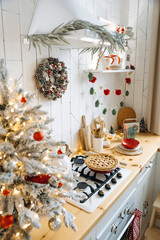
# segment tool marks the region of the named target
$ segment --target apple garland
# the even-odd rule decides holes
[[[62,96],[65,92],[67,88],[68,82],[68,78],[66,68],[64,62],[61,61],[60,62],[58,58],[54,58],[50,57],[51,58],[44,59],[38,66],[34,77],[36,81],[38,89],[44,96],[45,97],[49,99],[56,100],[57,98],[61,98]]]
[[[101,90],[103,90],[103,94],[106,96],[108,96],[111,92],[117,95],[118,96],[122,94],[122,90],[123,86],[120,87],[122,88],[113,90],[107,89],[103,89],[103,87],[100,87]],[[112,114],[112,115],[116,115],[117,113],[116,109],[115,108],[119,106],[119,107],[123,107],[124,105],[124,101],[121,101],[119,104],[114,107],[110,108],[107,108],[105,107],[102,112],[105,115],[107,112],[107,110],[111,110]],[[89,82],[94,83],[98,80],[97,79],[93,74],[94,73],[89,72],[88,76]],[[90,95],[92,95],[96,94],[96,93],[93,87],[91,87],[89,91]],[[125,78],[125,83],[127,84],[131,84],[131,78]],[[100,102],[98,98],[95,102],[95,107],[97,107],[97,109],[100,105]],[[126,90],[124,95],[123,98],[125,98],[125,96],[129,96],[129,92],[130,91]],[[102,103],[101,103],[102,106],[104,104]]]

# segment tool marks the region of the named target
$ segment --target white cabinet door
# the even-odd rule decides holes
[[[155,200],[157,196],[160,191],[160,152],[158,152],[157,155],[157,160],[155,172],[154,187],[154,192],[153,196],[154,200]]]
[[[136,193],[136,205],[135,203],[136,208],[141,210],[143,212],[143,216],[141,219],[141,236],[142,236],[146,229],[149,223],[150,219],[153,201],[153,195],[154,181],[155,169],[155,165],[156,157],[154,157],[146,167],[143,171],[143,173],[138,181],[138,185]]]
[[[95,226],[85,238],[84,240],[95,240],[96,238],[96,228]]]

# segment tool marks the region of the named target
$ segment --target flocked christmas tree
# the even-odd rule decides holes
[[[64,168],[60,169],[54,166],[54,162],[63,158],[64,156],[61,151],[53,153],[53,149],[61,144],[52,140],[50,131],[47,126],[52,120],[47,117],[46,112],[42,111],[39,106],[31,107],[30,103],[34,95],[24,93],[22,89],[18,89],[16,80],[10,88],[11,82],[7,83],[7,72],[4,66],[4,61],[1,59],[0,76],[0,91],[1,95],[0,112],[0,240],[27,239],[31,239],[29,233],[33,227],[40,228],[39,218],[45,216],[50,217],[49,224],[50,230],[58,230],[61,225],[60,215],[63,215],[64,222],[67,227],[71,226],[76,231],[76,227],[73,221],[73,215],[66,210],[63,206],[65,204],[64,197],[80,198],[81,196],[72,191],[72,184],[75,180],[72,172]]]

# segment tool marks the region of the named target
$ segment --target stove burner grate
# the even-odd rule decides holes
[[[72,164],[73,167],[74,164],[83,165],[85,161],[85,158],[88,156],[79,155],[75,157],[74,156],[71,160]]]
[[[88,184],[85,182],[80,182],[77,184],[77,188],[82,189],[83,189],[87,188]]]
[[[88,156],[79,155],[75,157],[71,158],[72,166],[77,164],[78,165],[80,164],[80,166],[78,166],[77,165],[75,170],[74,168],[74,171],[80,173],[80,177],[83,177],[86,182],[82,181],[83,182],[78,182],[76,187],[73,189],[75,190],[79,188],[80,190],[84,190],[83,193],[87,196],[82,200],[79,202],[83,203],[89,199],[92,195],[99,191],[99,189],[105,185],[113,178],[115,177],[120,170],[120,168],[118,167],[113,171],[111,173],[105,174],[94,173],[84,164],[85,158]],[[85,190],[88,186],[89,187],[91,191],[90,193],[86,193]],[[92,181],[95,187],[94,189],[91,185],[92,184],[88,184],[87,181]],[[79,167],[84,165],[84,167]],[[83,161],[83,163],[81,163],[79,163]],[[89,171],[84,171],[87,170]]]

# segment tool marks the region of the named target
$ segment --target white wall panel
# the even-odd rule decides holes
[[[86,65],[79,65],[79,89],[78,87],[79,91],[79,112],[78,119],[80,120],[82,115],[85,115],[86,113],[86,97],[88,93],[89,95],[88,87],[87,89],[87,84],[88,78],[86,73],[84,73],[84,70],[86,70]]]
[[[34,93],[36,90],[35,80],[33,78],[35,72],[36,66],[36,51],[32,46],[29,52],[29,46],[24,44],[23,43],[23,36],[22,39],[22,49],[23,67],[23,74],[24,82],[23,86],[25,91],[29,91],[30,93]]]
[[[51,109],[50,116],[55,119],[54,120],[51,124],[52,129],[53,131],[53,135],[59,138],[56,140],[62,140],[62,99],[59,99],[55,101],[49,101]],[[60,48],[54,47],[53,46],[51,52],[49,52],[49,57],[58,58],[60,59],[58,60],[62,60],[61,57],[61,53]]]
[[[28,33],[31,22],[31,21],[34,11],[36,4],[37,1],[35,0],[29,0],[31,1],[25,0],[19,0],[20,14],[21,30],[21,34],[23,35],[27,35]],[[9,0],[11,1],[13,0]]]
[[[41,94],[39,92],[38,97],[38,102],[41,106],[42,104],[42,110],[46,111],[48,114],[50,118],[52,118],[51,103],[51,101],[46,98]],[[38,51],[36,51],[36,67],[44,58],[48,58],[49,54],[48,49],[49,48],[41,46],[41,53]],[[52,123],[48,124],[48,126],[51,130],[52,126]]]
[[[5,11],[10,11],[15,13],[19,13],[19,0],[2,0],[2,9],[7,10]]]
[[[62,108],[61,99],[59,99],[53,102],[52,103],[51,108],[51,112],[52,116],[54,119],[53,123],[52,124],[53,135],[56,136],[58,135],[59,137],[60,135],[62,140]]]
[[[97,0],[87,0],[86,6],[88,11],[92,14],[94,13],[95,7],[95,3],[93,3]],[[94,15],[97,17],[95,13]]]
[[[21,84],[23,84],[23,78],[22,74],[23,76],[22,69],[22,62],[20,61],[8,61],[7,59],[6,64],[6,66],[8,70],[8,77],[14,79],[19,79]]]
[[[2,15],[1,2],[0,3],[0,58],[4,58],[4,49],[3,36],[3,32],[2,19]]]
[[[71,112],[77,120],[78,118],[78,107],[79,99],[78,92],[79,94],[78,86],[79,88],[78,83],[78,79],[79,75],[78,70],[78,50],[71,50]]]
[[[11,12],[3,11],[3,15],[4,31],[5,47],[6,59],[9,60],[21,60],[21,54],[20,37],[20,32],[19,19],[19,15]]]
[[[71,55],[70,57],[71,51],[68,49],[62,49],[60,50],[61,58],[60,60],[64,62],[66,67],[68,68],[66,69],[68,73],[68,81],[69,81],[66,92],[65,93],[62,98],[62,104],[65,103],[70,103],[71,99],[70,100],[71,92]]]
[[[134,97],[135,95],[134,100],[134,108],[137,114],[141,114],[142,112],[142,106],[143,90],[143,81],[135,81],[135,87],[134,91],[135,93]]]
[[[136,0],[132,1],[134,0],[129,0],[129,18],[133,16],[133,15],[137,15],[138,13],[138,6],[139,0]]]
[[[144,57],[140,57],[138,58],[137,56],[136,61],[136,66],[135,79],[141,81],[143,80],[144,72],[144,64],[145,58]]]

